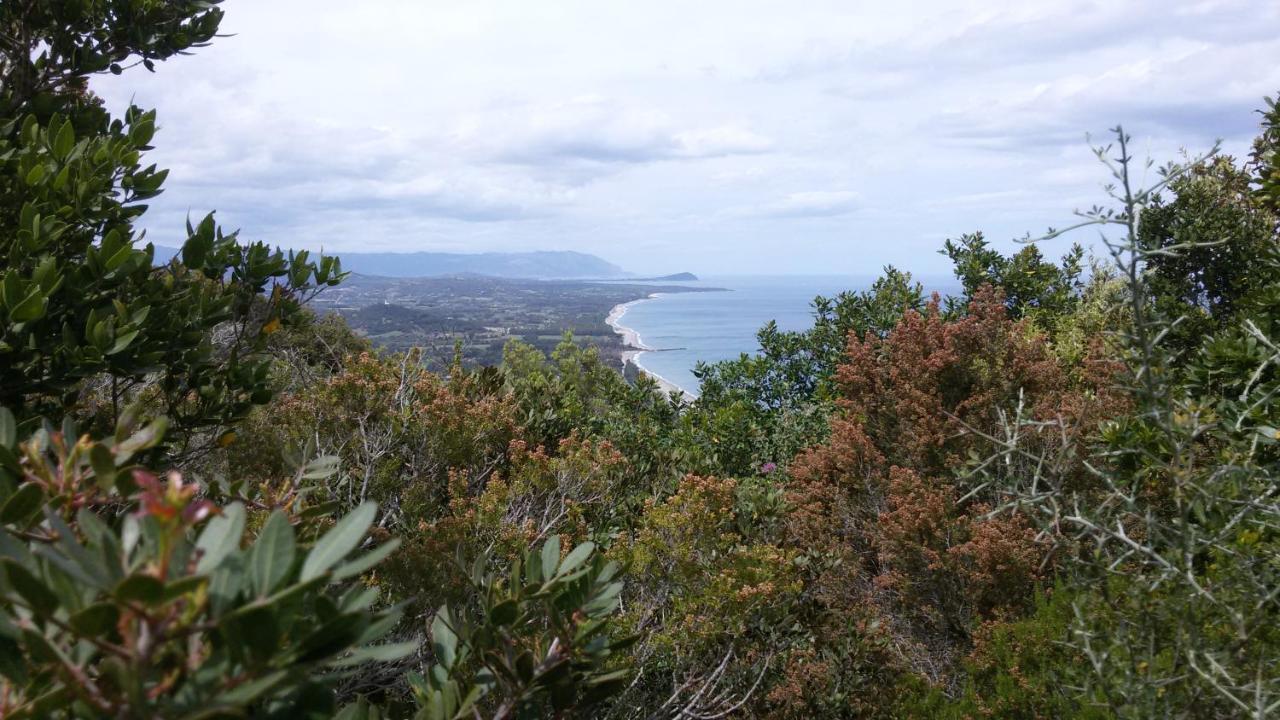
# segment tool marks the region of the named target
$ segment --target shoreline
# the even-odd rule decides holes
[[[661,297],[665,293],[651,293],[646,297],[619,304],[612,308],[605,320],[615,333],[622,336],[623,351],[621,355],[624,370],[628,363],[634,364],[636,368],[656,381],[661,389],[667,393],[678,393],[688,400],[696,399],[696,396],[678,385],[644,367],[638,360],[643,353],[655,350],[645,344],[637,331],[620,323],[622,318],[630,307],[636,304]]]

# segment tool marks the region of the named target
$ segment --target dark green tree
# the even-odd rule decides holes
[[[1280,103],[1276,99],[1265,98],[1266,108],[1259,111],[1263,117],[1261,134],[1255,140],[1249,164],[1254,176],[1254,190],[1260,201],[1274,212],[1280,212]]]
[[[1235,322],[1244,304],[1277,280],[1277,219],[1251,187],[1251,175],[1228,157],[1218,157],[1195,165],[1169,185],[1164,197],[1157,197],[1142,213],[1138,234],[1147,258],[1146,267],[1152,300],[1162,314],[1180,321],[1170,332],[1174,349],[1185,350],[1198,346],[1205,336]]]
[[[309,293],[342,279],[336,259],[273,251],[261,243],[243,245],[215,225],[212,215],[189,227],[179,257],[157,267],[154,249],[134,225],[160,190],[168,172],[142,161],[156,131],[156,114],[131,107],[119,118],[112,118],[88,87],[91,76],[139,64],[153,70],[156,63],[212,40],[222,16],[216,2],[20,1],[0,4],[0,256],[4,258],[0,281],[0,399],[24,423],[39,415],[81,414],[102,430],[112,427],[125,406],[139,399],[171,418],[171,439],[186,445],[198,431],[215,431],[271,397],[265,349],[269,335],[292,321]]]
[[[1044,317],[1047,323],[1072,311],[1081,293],[1084,249],[1075,243],[1057,264],[1046,261],[1036,245],[1030,244],[1015,254],[1007,257],[991,247],[981,232],[962,235],[958,240],[948,239],[940,252],[952,260],[955,274],[963,285],[963,297],[949,299],[947,311],[951,314],[963,311],[980,287],[987,284],[1003,289],[1010,316],[1016,319],[1029,315]]]

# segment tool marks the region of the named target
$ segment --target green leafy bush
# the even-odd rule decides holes
[[[452,610],[445,605],[437,611],[430,627],[435,661],[426,674],[409,677],[420,709],[416,717],[425,720],[461,720],[478,715],[478,706],[492,706],[492,719],[583,716],[624,686],[631,671],[617,665],[618,654],[632,640],[611,637],[609,620],[618,607],[622,585],[617,564],[601,558],[592,542],[581,543],[562,557],[560,536],[551,536],[537,552],[525,551],[509,568],[504,577],[488,570],[486,556],[478,557],[468,575],[479,601],[474,608]]]
[[[398,620],[395,609],[373,609],[379,593],[353,580],[394,550],[393,542],[355,556],[376,514],[372,503],[355,509],[309,544],[300,543],[295,523],[315,523],[316,517],[292,518],[279,509],[252,513],[240,501],[218,507],[175,471],[159,477],[129,461],[161,440],[162,425],[152,423],[133,432],[125,425],[115,438],[101,442],[45,427],[19,445],[11,413],[0,409],[0,568],[0,714],[14,718],[97,717],[184,718],[233,716],[296,717],[331,710],[334,700],[328,685],[352,664],[394,659],[414,650],[414,644],[376,645]],[[256,534],[245,531],[267,514]]]

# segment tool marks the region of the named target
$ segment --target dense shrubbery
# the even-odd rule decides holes
[[[867,291],[816,299],[814,328],[793,334],[763,327],[758,354],[699,368],[704,394],[695,401],[664,397],[648,378],[632,384],[569,336],[550,357],[514,342],[498,368],[427,373],[416,353],[380,354],[334,318],[316,318],[302,306],[309,294],[343,279],[337,261],[242,244],[206,218],[192,228],[178,258],[159,266],[132,226],[165,178],[145,162],[156,115],[133,108],[114,121],[86,87],[89,75],[159,62],[212,39],[222,15],[213,2],[107,2],[0,4],[1,41],[0,202],[0,525],[0,714],[12,717],[728,717],[1266,717],[1280,709],[1277,464],[1280,460],[1280,244],[1280,113],[1272,103],[1249,161],[1210,157],[1171,169],[1152,190],[1130,184],[1127,139],[1098,153],[1116,172],[1116,209],[1088,212],[1082,221],[1121,229],[1087,276],[1078,246],[1053,264],[1033,244],[1007,258],[974,233],[944,245],[964,289],[957,298],[928,298],[908,274],[891,268]]]

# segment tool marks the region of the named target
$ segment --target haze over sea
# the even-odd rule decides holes
[[[641,368],[697,395],[699,384],[692,371],[698,362],[715,362],[758,351],[757,331],[770,320],[775,320],[782,331],[799,331],[813,326],[812,302],[816,295],[833,296],[842,291],[867,289],[875,279],[874,275],[854,276],[739,275],[702,277],[699,281],[687,283],[691,287],[725,288],[727,292],[703,292],[666,294],[630,305],[616,322],[636,332],[645,346],[654,349],[640,354],[634,359]],[[952,278],[918,278],[928,292],[937,291],[944,295],[958,291],[960,285]]]

